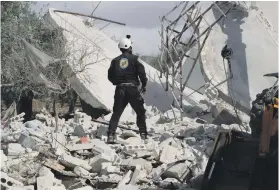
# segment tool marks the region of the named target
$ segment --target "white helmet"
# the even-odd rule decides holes
[[[132,41],[128,38],[130,38],[130,35],[127,35],[126,38],[121,39],[118,45],[119,48],[122,49],[129,49],[132,45]]]

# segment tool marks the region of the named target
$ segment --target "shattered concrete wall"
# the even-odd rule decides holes
[[[227,82],[217,87],[221,94],[223,99],[227,99],[234,96],[234,98],[246,112],[249,112],[251,106],[251,102],[255,99],[256,95],[264,89],[271,87],[275,81],[275,79],[268,77],[263,77],[263,74],[277,72],[278,62],[278,2],[240,2],[240,4],[227,15],[227,18],[223,18],[213,27],[202,53],[202,59],[201,63],[203,72],[207,80],[212,79],[213,86],[226,79],[225,71],[228,72],[227,62],[224,69],[223,59],[221,56],[221,51],[225,44],[226,43],[233,51],[231,62],[232,71],[234,76],[232,80],[233,86],[233,93],[229,92],[230,87]],[[208,23],[213,23],[222,13],[215,7],[205,15],[205,17]],[[205,2],[203,9],[207,7],[210,2]],[[204,27],[208,25],[203,22]]]

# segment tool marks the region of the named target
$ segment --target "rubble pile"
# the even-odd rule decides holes
[[[147,121],[149,128],[149,140],[142,141],[137,133],[137,126],[133,123],[128,123],[125,127],[117,128],[117,143],[112,145],[106,144],[107,136],[107,125],[91,121],[91,117],[79,111],[75,112],[74,118],[67,121],[59,118],[56,125],[55,120],[44,108],[41,113],[36,115],[36,119],[25,123],[22,122],[24,114],[11,118],[2,126],[1,163],[1,186],[6,188],[31,190],[35,189],[42,190],[50,189],[54,190],[73,189],[85,190],[96,189],[114,189],[125,190],[148,189],[148,187],[157,186],[161,188],[169,188],[175,186],[182,189],[190,189],[194,187],[196,182],[204,172],[208,158],[214,145],[214,139],[220,130],[227,130],[240,127],[236,125],[219,125],[208,124],[204,119],[183,117],[183,121],[177,121],[173,118],[167,117],[167,113],[161,114],[152,108],[147,107]]]

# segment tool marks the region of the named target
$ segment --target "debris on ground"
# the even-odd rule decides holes
[[[242,130],[241,126],[236,124],[228,125],[224,124],[218,125],[211,124],[198,117],[192,118],[186,117],[181,121],[170,119],[162,119],[163,113],[149,111],[147,122],[150,126],[148,140],[143,141],[136,132],[137,128],[135,124],[131,123],[125,128],[117,128],[117,143],[112,145],[105,144],[107,128],[106,121],[99,119],[100,123],[92,121],[89,116],[77,110],[73,119],[66,120],[58,118],[58,131],[55,124],[55,120],[45,109],[40,113],[36,115],[36,119],[25,123],[22,122],[23,114],[11,118],[2,126],[1,153],[1,186],[8,188],[12,187],[16,189],[36,189],[40,190],[53,189],[61,190],[66,189],[78,189],[83,190],[88,189],[143,189],[150,187],[168,188],[172,186],[189,189],[198,186],[196,182],[204,172],[208,158],[214,145],[214,139],[220,131],[235,129]]]

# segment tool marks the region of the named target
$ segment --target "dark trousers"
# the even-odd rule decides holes
[[[129,103],[136,113],[137,115],[137,125],[139,129],[140,133],[147,133],[146,124],[145,111],[144,104],[144,100],[136,86],[117,86],[115,90],[113,113],[110,121],[108,133],[115,134],[118,124],[120,118],[124,110],[128,103]]]

